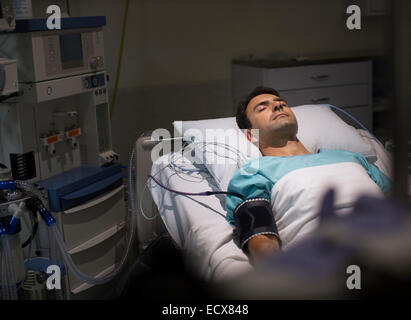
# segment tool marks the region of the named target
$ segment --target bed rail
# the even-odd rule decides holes
[[[136,210],[138,214],[137,219],[137,237],[139,245],[139,250],[144,250],[150,242],[165,230],[165,227],[160,216],[157,213],[157,208],[151,196],[149,189],[145,188],[148,176],[150,173],[152,165],[151,154],[152,149],[160,142],[158,141],[151,141],[151,135],[152,131],[145,131],[137,140],[135,144],[136,156],[135,155],[136,178],[136,185],[135,187],[136,193],[135,197],[136,201]],[[146,216],[151,217],[157,215],[155,219],[151,220],[146,219],[141,215],[140,203],[141,199],[143,209]]]

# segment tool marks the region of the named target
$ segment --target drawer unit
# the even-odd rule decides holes
[[[281,62],[259,63],[247,61],[237,61],[232,64],[232,93],[235,112],[239,103],[257,86],[264,86],[276,89],[291,107],[306,104],[331,104],[344,109],[355,117],[369,129],[373,130],[372,107],[372,60],[352,58],[348,60],[323,63],[321,61],[301,62],[301,66],[295,61],[291,66]],[[352,120],[345,116],[341,117],[350,124],[355,124]],[[360,127],[356,123],[354,127]]]
[[[114,164],[108,167],[100,167],[86,166],[76,168],[38,183],[48,191],[50,207],[53,212],[67,248],[68,252],[79,269],[90,276],[100,276],[110,273],[119,262],[123,255],[128,220],[124,194],[124,175],[120,164]],[[72,299],[77,294],[91,298],[101,290],[114,287],[116,283],[112,281],[101,287],[88,285],[77,279],[69,272],[65,280],[65,290],[66,298]],[[47,249],[47,244],[41,246]]]
[[[351,63],[331,64],[311,66],[293,67],[273,69],[263,69],[263,82],[268,84],[279,91],[291,89],[298,89],[324,87],[342,85],[368,83],[369,79],[369,63],[357,62],[355,63]]]
[[[117,225],[119,229],[126,219],[126,212],[124,204],[124,198],[123,185],[107,193],[82,205],[63,212],[61,216],[62,220],[62,225],[64,237],[69,252],[77,252],[87,247],[82,244],[86,243],[91,243],[94,238],[94,243],[104,240],[104,236],[110,228]],[[97,236],[102,235],[101,238]]]
[[[340,107],[359,106],[368,105],[369,101],[368,89],[367,85],[352,85],[350,86],[342,86],[325,88],[321,88],[298,90],[294,90],[280,91],[280,95],[285,99],[290,106],[294,106],[306,104],[331,104]]]

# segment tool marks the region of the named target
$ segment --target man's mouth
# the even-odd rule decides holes
[[[273,119],[273,120],[277,120],[276,119],[284,116],[288,116],[288,114],[284,113],[279,113],[281,114],[277,114]]]

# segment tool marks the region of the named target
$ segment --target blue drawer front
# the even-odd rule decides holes
[[[120,185],[120,177],[123,177],[121,165],[120,164],[116,164],[109,167],[102,167],[84,166],[75,168],[63,173],[39,182],[37,183],[48,191],[49,201],[51,211],[58,212],[74,206],[81,204],[80,199],[86,199],[85,202]],[[65,209],[63,209],[62,204],[64,201],[65,205]]]
[[[60,206],[61,210],[67,210],[79,205],[112,190],[122,185],[123,183],[123,176],[122,172],[117,174],[109,177],[99,181],[99,182],[91,184],[88,186],[71,193],[61,196],[60,201]]]

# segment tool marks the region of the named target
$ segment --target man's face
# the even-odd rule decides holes
[[[295,136],[297,133],[298,127],[296,118],[294,114],[287,104],[285,100],[272,94],[262,94],[251,99],[246,109],[246,113],[251,125],[252,129],[259,129],[259,135],[262,142],[267,139],[272,139],[280,136],[282,137]]]

